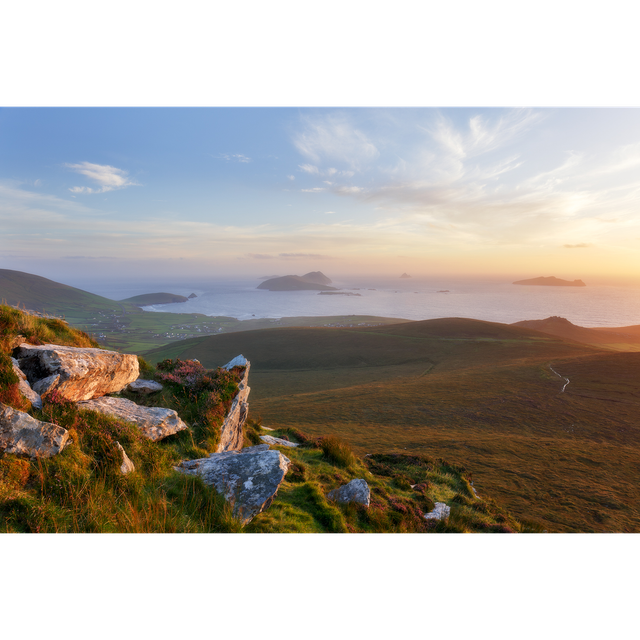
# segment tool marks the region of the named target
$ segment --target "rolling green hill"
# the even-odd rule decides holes
[[[94,294],[38,276],[22,272],[5,269],[0,269],[0,299],[7,304],[40,312],[46,314],[83,319],[88,312],[92,314],[98,311],[107,312],[121,312],[125,309],[131,307]]]
[[[155,362],[166,357],[197,358],[207,366],[217,366],[240,352],[252,361],[252,415],[260,415],[267,427],[299,429],[312,435],[335,434],[347,440],[358,454],[393,452],[445,457],[472,470],[477,492],[486,491],[517,517],[535,517],[548,531],[640,531],[640,354],[620,353],[567,341],[523,327],[455,318],[373,327],[329,329],[283,329],[237,333],[187,341],[149,352],[146,357]],[[564,392],[565,377],[571,381]]]

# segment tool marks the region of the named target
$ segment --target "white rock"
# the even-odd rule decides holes
[[[278,446],[295,447],[299,447],[299,444],[295,443],[279,438],[267,435],[260,436],[261,440],[266,443]]]
[[[147,438],[153,441],[157,441],[188,428],[186,424],[180,419],[176,411],[159,407],[144,407],[124,398],[103,397],[77,403],[79,408],[103,413],[136,424]]]
[[[126,453],[124,449],[119,442],[114,443],[120,451],[122,455],[123,460],[120,469],[121,473],[126,475],[131,472],[135,471],[135,467],[133,463],[129,458]]]
[[[40,421],[27,414],[0,403],[0,450],[13,454],[47,458],[60,453],[68,443],[69,435],[67,430],[57,425]]]
[[[238,451],[242,449],[244,437],[244,427],[248,414],[248,398],[250,391],[250,387],[248,387],[248,379],[250,368],[250,362],[245,360],[245,370],[242,379],[239,384],[239,390],[225,419],[221,428],[220,442],[217,448],[216,453],[235,450]]]
[[[146,395],[149,394],[161,391],[163,389],[163,385],[155,381],[142,379],[137,379],[129,384],[127,388],[129,391]]]
[[[445,504],[446,503],[438,502],[435,505],[434,509],[430,512],[424,515],[424,518],[428,520],[430,519],[443,520],[448,518],[450,514],[450,507]]]
[[[221,368],[227,370],[227,371],[237,366],[246,366],[249,364],[246,358],[242,355],[238,355],[233,359]]]
[[[345,485],[343,485],[327,494],[328,499],[343,503],[356,502],[369,507],[370,503],[370,490],[367,483],[364,479],[355,479]]]

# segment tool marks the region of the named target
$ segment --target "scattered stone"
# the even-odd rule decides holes
[[[0,449],[7,453],[47,458],[60,453],[66,445],[69,438],[68,431],[60,426],[40,421],[27,414],[0,403]]]
[[[364,479],[355,479],[346,484],[328,493],[327,497],[331,500],[342,503],[356,502],[362,504],[368,508],[370,504],[370,490],[367,483]]]
[[[79,408],[95,411],[131,422],[140,428],[144,436],[153,441],[157,441],[188,428],[186,424],[180,419],[176,411],[158,407],[144,407],[124,398],[102,397],[77,403]]]
[[[281,446],[294,447],[298,447],[300,444],[295,443],[279,438],[267,435],[259,436],[262,441],[272,445]]]
[[[245,448],[241,451],[232,451],[212,454],[207,458],[185,461],[175,468],[177,472],[200,476],[205,484],[212,486],[233,506],[233,515],[245,525],[271,504],[288,470],[290,460],[279,451],[270,449],[268,444]]]
[[[38,409],[42,409],[42,400],[39,394],[32,389],[27,380],[26,376],[19,366],[18,362],[15,358],[11,358],[14,372],[19,377],[19,390],[24,397],[30,402],[32,406]]]
[[[275,431],[275,429],[263,426],[259,427],[263,430],[271,431]]]
[[[436,502],[434,509],[430,512],[424,515],[424,518],[428,520],[432,519],[439,520],[445,520],[449,517],[450,513],[450,507],[444,503],[440,502]]]
[[[216,453],[228,451],[238,451],[242,449],[244,437],[244,427],[248,414],[248,398],[250,390],[248,386],[248,379],[250,367],[250,362],[243,358],[243,356],[239,356],[223,367],[224,368],[235,366],[246,366],[243,377],[239,384],[239,390],[225,419],[221,429],[220,443],[217,448]],[[232,365],[238,358],[242,358],[244,365]]]
[[[123,475],[125,475],[131,472],[135,471],[135,467],[133,463],[129,458],[126,453],[124,449],[119,442],[114,443],[121,452],[123,461],[120,467],[120,470]]]
[[[137,379],[129,384],[127,388],[129,391],[146,395],[157,392],[161,391],[163,389],[163,385],[155,381],[142,379]]]
[[[25,373],[32,388],[44,398],[54,391],[67,400],[77,402],[120,391],[130,383],[137,379],[139,374],[137,355],[125,354],[94,348],[78,348],[48,344],[37,346],[22,343],[15,351],[14,355],[18,361],[20,369]]]

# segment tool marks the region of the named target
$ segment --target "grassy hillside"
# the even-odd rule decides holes
[[[18,271],[0,270],[0,302],[63,318],[71,325],[90,334],[104,347],[126,353],[137,353],[174,342],[198,336],[228,332],[287,326],[316,326],[337,325],[341,326],[394,323],[399,320],[366,316],[298,317],[274,319],[256,319],[242,321],[229,317],[163,312],[144,312],[138,304],[151,304],[149,296],[159,303],[155,297],[174,294],[149,294],[118,302],[58,283],[42,277]]]
[[[533,320],[517,322],[512,325],[532,329],[567,340],[575,341],[617,351],[640,351],[640,326],[636,326],[613,328],[586,328],[575,325],[566,319],[561,317],[554,316],[541,320]]]
[[[533,517],[551,531],[640,531],[640,399],[636,393],[640,354],[614,353],[595,347],[561,340],[526,328],[464,319],[445,319],[374,328],[334,329],[284,329],[223,335],[171,345],[172,357],[195,357],[211,366],[241,352],[252,361],[252,409],[261,416],[267,426],[299,429],[311,435],[335,434],[346,439],[359,454],[396,452],[442,457],[473,470],[473,479],[480,494],[487,492],[518,517]],[[549,367],[571,380],[563,394],[563,381]],[[148,353],[149,359],[162,359],[162,349]]]
[[[199,479],[177,473],[173,468],[180,460],[206,457],[217,446],[220,424],[234,396],[241,371],[208,370],[194,362],[165,361],[155,370],[141,359],[143,375],[159,380],[166,386],[161,393],[141,398],[124,391],[121,395],[142,404],[174,408],[190,428],[153,444],[133,424],[88,411],[79,410],[75,404],[56,399],[46,403],[42,410],[29,410],[34,417],[67,428],[72,441],[61,454],[49,459],[33,460],[0,452],[0,532],[239,532],[243,529],[231,515],[229,506],[214,490],[205,486]],[[293,464],[273,504],[244,530],[251,532],[484,532],[541,531],[537,523],[518,520],[486,496],[477,497],[463,467],[422,456],[384,455],[358,458],[345,443],[331,436],[312,440],[299,431],[285,429],[268,433],[301,443],[300,449],[282,448]],[[0,304],[0,401],[24,412],[30,409],[17,390],[18,377],[12,372],[10,356],[18,335],[35,344],[49,342],[74,346],[97,346],[93,340],[60,320],[34,317]],[[372,490],[371,508],[335,505],[325,497],[330,490],[356,477],[366,479]],[[422,515],[434,508],[435,500],[449,503],[452,511],[448,522],[426,521]],[[259,434],[266,433],[257,420],[249,420],[244,445],[260,444]],[[137,470],[125,476],[118,471],[122,460],[116,443],[121,443]]]

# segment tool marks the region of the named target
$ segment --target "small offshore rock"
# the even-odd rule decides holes
[[[337,502],[344,503],[354,502],[362,504],[368,508],[370,504],[370,490],[367,483],[364,479],[355,479],[348,483],[326,494],[328,498]]]

